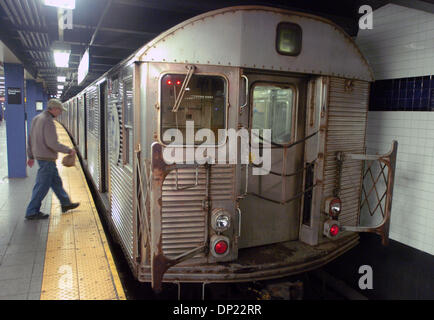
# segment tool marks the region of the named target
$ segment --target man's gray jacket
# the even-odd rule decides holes
[[[28,139],[27,154],[29,159],[46,160],[56,160],[58,156],[58,152],[66,153],[70,153],[72,149],[58,142],[58,139],[54,121],[54,117],[49,111],[44,111],[32,120],[31,131]]]

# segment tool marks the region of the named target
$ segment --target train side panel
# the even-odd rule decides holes
[[[101,154],[100,145],[100,114],[99,91],[98,86],[94,85],[86,91],[87,105],[87,139],[88,157],[87,162],[88,170],[97,189],[100,190],[101,184],[101,173],[100,152]]]
[[[111,214],[111,220],[128,260],[131,264],[136,256],[135,251],[137,244],[135,240],[136,234],[135,226],[136,214],[134,208],[135,196],[133,175],[134,171],[135,161],[133,127],[134,100],[133,97],[134,92],[133,87],[133,66],[130,66],[110,76],[108,80],[108,121],[107,125],[108,135],[108,159],[110,167],[109,174]]]

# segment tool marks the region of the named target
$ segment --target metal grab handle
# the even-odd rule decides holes
[[[248,185],[249,169],[248,171],[249,167],[249,164],[246,164],[246,171],[245,175],[246,173],[245,182],[245,192],[243,196],[247,195],[248,191]]]
[[[136,161],[137,165],[137,174],[139,178],[138,181],[138,187],[140,191],[140,198],[142,202],[143,208],[138,201],[137,207],[139,211],[139,221],[145,220],[144,221],[146,232],[146,243],[142,243],[143,247],[149,246],[147,245],[151,243],[150,235],[151,236],[150,222],[148,220],[148,214],[146,204],[147,201],[149,201],[150,184],[150,180],[148,174],[148,169],[145,161],[143,162],[144,166],[145,184],[142,180],[142,168],[140,165],[140,144],[135,151],[137,159]],[[146,185],[146,192],[144,192],[144,188]]]
[[[178,190],[183,190],[195,187],[198,185],[198,167],[199,169],[198,165],[196,168],[195,177],[195,184],[182,187],[178,187],[178,168],[175,169],[176,173],[175,180],[175,189]]]
[[[177,112],[184,95],[184,94],[192,76],[196,68],[194,65],[188,65],[187,67],[188,71],[185,79],[182,85],[179,93],[176,99],[172,112]]]
[[[242,214],[240,208],[237,208],[238,214],[238,225],[239,223],[238,237],[242,236],[241,235],[241,218]]]
[[[244,193],[237,197],[240,199],[244,198],[248,193],[248,177],[249,169],[248,171],[249,165],[250,164],[246,164],[246,171],[245,176],[246,174],[245,180],[245,184]]]
[[[245,79],[246,83],[246,92],[245,103],[241,106],[240,107],[240,114],[242,114],[248,103],[248,95],[249,87],[248,83],[249,83],[247,76],[243,75],[242,74],[241,78]]]

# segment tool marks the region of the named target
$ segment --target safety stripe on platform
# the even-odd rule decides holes
[[[125,295],[97,210],[80,164],[77,159],[75,166],[68,168],[62,166],[61,161],[63,155],[59,154],[57,165],[65,190],[70,196],[72,202],[81,202],[79,207],[64,214],[61,213],[61,207],[57,197],[53,194],[48,236],[41,293],[41,300],[126,300]],[[72,143],[64,128],[56,122],[56,127],[60,143],[72,147]]]

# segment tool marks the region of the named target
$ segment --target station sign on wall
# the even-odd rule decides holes
[[[7,88],[7,100],[8,104],[22,104],[22,89],[20,88]]]

